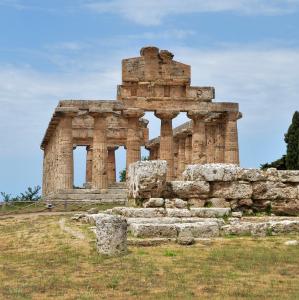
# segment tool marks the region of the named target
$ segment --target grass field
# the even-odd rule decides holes
[[[87,226],[70,221],[70,216],[35,216],[31,215],[26,218],[17,217],[0,220],[0,299],[141,299],[299,299],[299,246],[284,246],[284,240],[299,238],[298,236],[274,237],[255,239],[247,237],[239,238],[229,238],[215,241],[210,245],[197,244],[187,247],[172,244],[156,247],[130,247],[128,255],[118,258],[108,258],[96,254],[94,236]],[[84,234],[84,239],[77,238],[62,229],[60,223],[63,218],[67,227]]]
[[[50,210],[46,207],[46,203],[43,201],[30,202],[32,203],[24,202],[11,202],[7,204],[0,206],[0,217],[3,216],[13,214],[35,213],[38,212],[47,212]],[[110,204],[84,203],[67,203],[62,202],[58,203],[54,203],[51,212],[60,212],[81,211],[85,211],[91,208],[97,207],[101,210],[103,210],[114,207],[116,204]]]

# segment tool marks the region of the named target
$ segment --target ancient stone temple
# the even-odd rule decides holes
[[[168,165],[167,180],[179,178],[188,164],[195,163],[203,164],[214,162],[239,164],[237,120],[241,117],[237,103],[212,102],[215,96],[214,87],[205,87],[191,86],[191,66],[173,60],[173,54],[166,50],[160,50],[155,47],[146,47],[141,49],[139,57],[122,60],[122,84],[117,87],[117,100],[66,100],[60,101],[52,117],[42,142],[41,147],[44,152],[43,173],[43,195],[45,196],[65,190],[69,191],[73,189],[73,151],[76,146],[86,146],[86,193],[89,189],[102,191],[106,190],[116,182],[115,165],[115,150],[120,146],[124,146],[126,150],[126,167],[140,159],[140,147],[145,146],[149,151],[151,160],[157,159],[166,160]],[[148,141],[148,121],[142,118],[146,112],[154,112],[155,116],[161,120],[160,137]],[[173,129],[172,120],[181,112],[186,112],[191,121]]]

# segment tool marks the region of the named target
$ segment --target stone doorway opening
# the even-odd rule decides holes
[[[77,146],[73,151],[74,171],[74,180],[73,184],[75,188],[85,188],[86,180],[86,163],[87,155],[86,146]]]

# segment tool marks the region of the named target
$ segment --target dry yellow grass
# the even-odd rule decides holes
[[[66,225],[85,234],[86,239],[80,240],[61,230],[59,223],[61,216],[28,217],[0,220],[0,299],[130,299],[299,299],[299,246],[286,246],[282,243],[291,237],[269,237],[261,239],[253,239],[248,237],[219,240],[208,246],[198,244],[190,247],[179,246],[174,244],[148,248],[130,247],[130,253],[126,256],[118,258],[108,258],[98,255],[95,248],[94,237],[86,225],[71,222],[66,215]]]

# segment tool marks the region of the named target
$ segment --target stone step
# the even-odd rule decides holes
[[[96,189],[70,189],[58,191],[57,194],[125,194],[126,196],[127,192],[127,189],[121,188],[110,188],[104,191],[103,191]]]
[[[219,218],[224,217],[229,215],[231,211],[230,208],[201,208],[181,209],[174,209],[166,208],[168,209],[160,208],[143,208],[121,207],[116,207],[108,211],[109,213],[121,215],[128,218],[148,218],[163,217],[186,218],[196,217],[201,218]]]
[[[186,232],[187,231],[195,238],[202,238],[217,237],[220,235],[220,231],[218,223],[210,221],[209,222],[205,221],[207,222],[187,223],[161,224],[157,223],[140,224],[134,223],[131,224],[129,229],[132,235],[133,236],[139,238],[156,238],[160,237],[169,238],[177,238],[182,231]]]
[[[58,194],[47,197],[47,199],[67,200],[107,200],[111,199],[112,200],[123,199],[127,199],[126,195],[120,194]]]
[[[129,226],[132,224],[151,224],[155,223],[160,224],[164,224],[189,223],[210,222],[215,222],[220,226],[221,226],[225,225],[225,221],[221,218],[204,218],[192,217],[188,218],[168,217],[156,217],[154,218],[127,218],[127,222]]]

